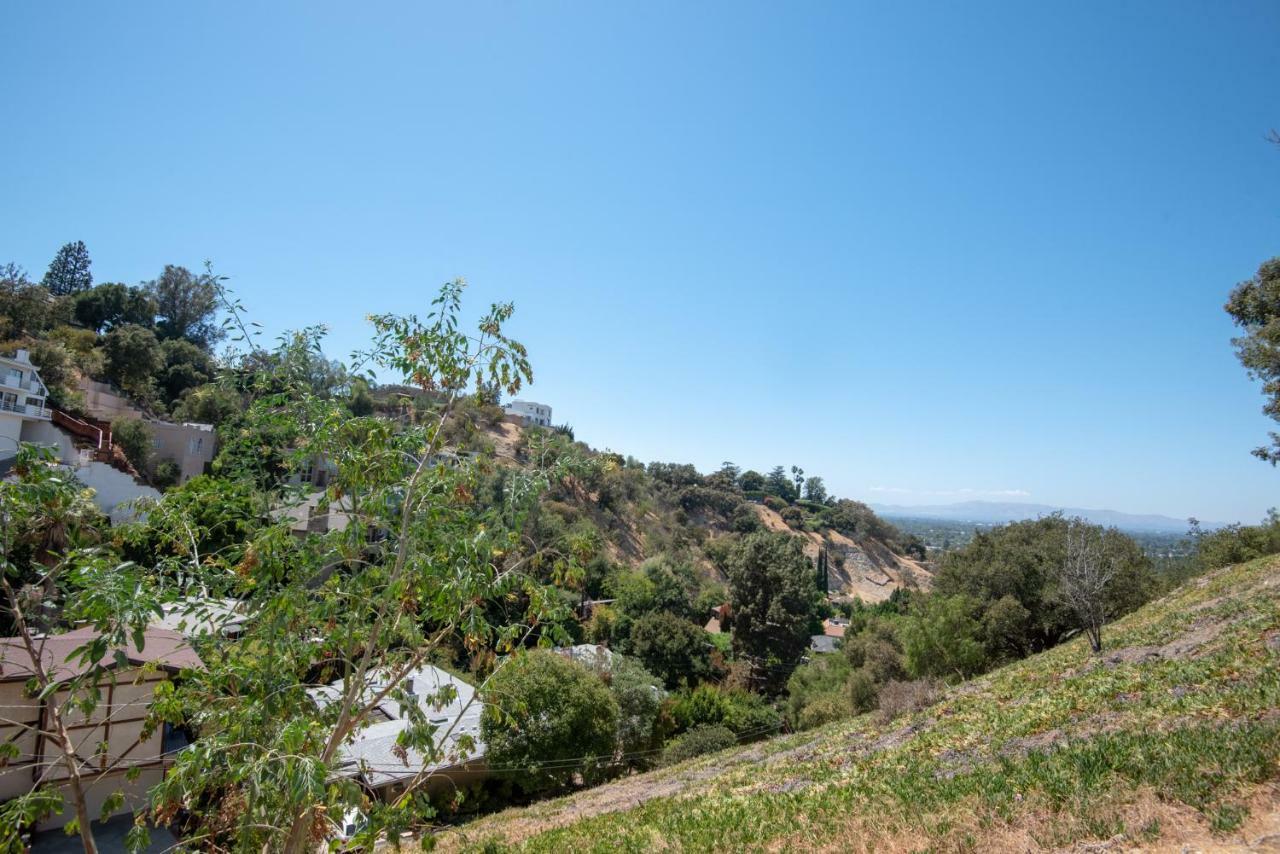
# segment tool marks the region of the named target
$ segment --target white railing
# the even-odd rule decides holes
[[[26,415],[41,418],[51,418],[50,409],[47,407],[0,400],[0,411],[9,412],[20,415]]]

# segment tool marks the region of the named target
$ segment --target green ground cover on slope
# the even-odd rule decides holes
[[[1107,628],[1102,656],[1093,656],[1082,638],[956,687],[929,709],[886,723],[871,715],[707,757],[525,809],[506,811],[436,838],[446,849],[609,850],[773,848],[782,849],[948,850],[1066,846],[1078,841],[1122,838],[1128,845],[1155,842],[1179,825],[1195,824],[1213,839],[1230,841],[1259,805],[1259,784],[1280,779],[1280,560],[1269,558],[1212,572]]]

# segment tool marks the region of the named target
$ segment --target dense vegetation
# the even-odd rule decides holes
[[[39,285],[10,265],[0,278],[0,351],[28,347],[59,405],[76,411],[79,376],[110,381],[149,412],[216,425],[220,450],[210,473],[177,486],[173,469],[148,465],[152,444],[143,421],[118,420],[114,435],[131,459],[167,491],[133,522],[113,527],[44,451],[25,447],[1,493],[5,630],[27,636],[91,625],[99,638],[84,654],[98,661],[165,608],[196,609],[211,597],[235,599],[247,615],[243,635],[200,640],[205,667],[164,688],[148,711],[151,726],[174,726],[196,737],[145,809],[149,819],[172,823],[209,849],[301,851],[326,832],[326,817],[359,807],[370,819],[357,843],[438,822],[455,812],[558,793],[777,734],[831,724],[871,712],[881,724],[932,706],[949,686],[1087,636],[1095,653],[1116,647],[1109,624],[1204,570],[1280,552],[1280,517],[1205,534],[1194,531],[1185,561],[1158,562],[1127,534],[1056,516],[984,530],[938,557],[931,588],[905,584],[877,605],[832,595],[825,535],[833,533],[923,561],[925,545],[795,466],[761,473],[726,463],[715,472],[592,450],[567,427],[520,429],[505,423],[498,402],[532,377],[528,354],[503,331],[514,309],[496,304],[464,333],[461,283],[446,284],[426,317],[374,316],[371,346],[348,366],[325,357],[323,328],[300,330],[263,349],[245,313],[217,276],[170,265],[144,285],[93,284],[87,248],[69,243]],[[383,697],[415,709],[401,678],[426,661],[466,676],[484,699],[483,735],[495,780],[441,799],[418,778],[383,802],[334,772],[343,743],[375,719],[363,685],[372,674],[387,676]],[[311,497],[295,477],[321,463],[332,470],[318,508],[343,512],[353,524],[298,536],[284,512]],[[47,787],[0,806],[1,841],[60,804]],[[67,715],[101,704],[102,665],[64,684]],[[417,711],[397,748],[438,758],[436,725]],[[588,666],[546,650],[585,641],[611,650],[608,667]],[[834,616],[847,622],[838,654],[813,654],[809,641]],[[307,688],[334,685],[343,702],[318,705]],[[52,693],[59,680],[43,672],[32,690]],[[726,634],[710,634],[702,627],[714,610]],[[74,826],[88,836],[90,819],[80,802]],[[396,375],[401,385],[377,385],[378,376]],[[146,842],[141,822],[130,844]]]

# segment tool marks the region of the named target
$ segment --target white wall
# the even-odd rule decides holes
[[[23,424],[23,418],[8,414],[0,414],[0,459],[7,459],[16,455],[18,449],[17,444],[21,439]]]
[[[160,494],[156,489],[140,484],[132,477],[106,463],[95,461],[80,452],[66,433],[50,422],[33,421],[24,423],[22,441],[55,446],[61,462],[70,468],[77,479],[86,486],[95,490],[94,503],[115,522],[125,521],[134,517],[136,512],[122,504],[140,497],[159,498]]]

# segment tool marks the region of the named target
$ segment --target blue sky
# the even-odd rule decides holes
[[[326,322],[337,355],[366,341],[365,313],[422,311],[440,281],[465,276],[471,301],[515,300],[514,334],[530,347],[537,378],[531,392],[594,446],[712,468],[727,459],[749,467],[798,464],[843,495],[887,503],[937,503],[968,498],[1029,501],[1252,522],[1280,500],[1280,473],[1248,456],[1269,429],[1258,390],[1234,361],[1223,303],[1230,288],[1280,249],[1280,151],[1262,140],[1280,121],[1280,4],[1269,2],[842,3],[8,4],[0,12],[5,131],[0,137],[0,254],[39,275],[63,241],[86,241],[98,280],[143,281],[168,264],[213,261],[270,331]]]

